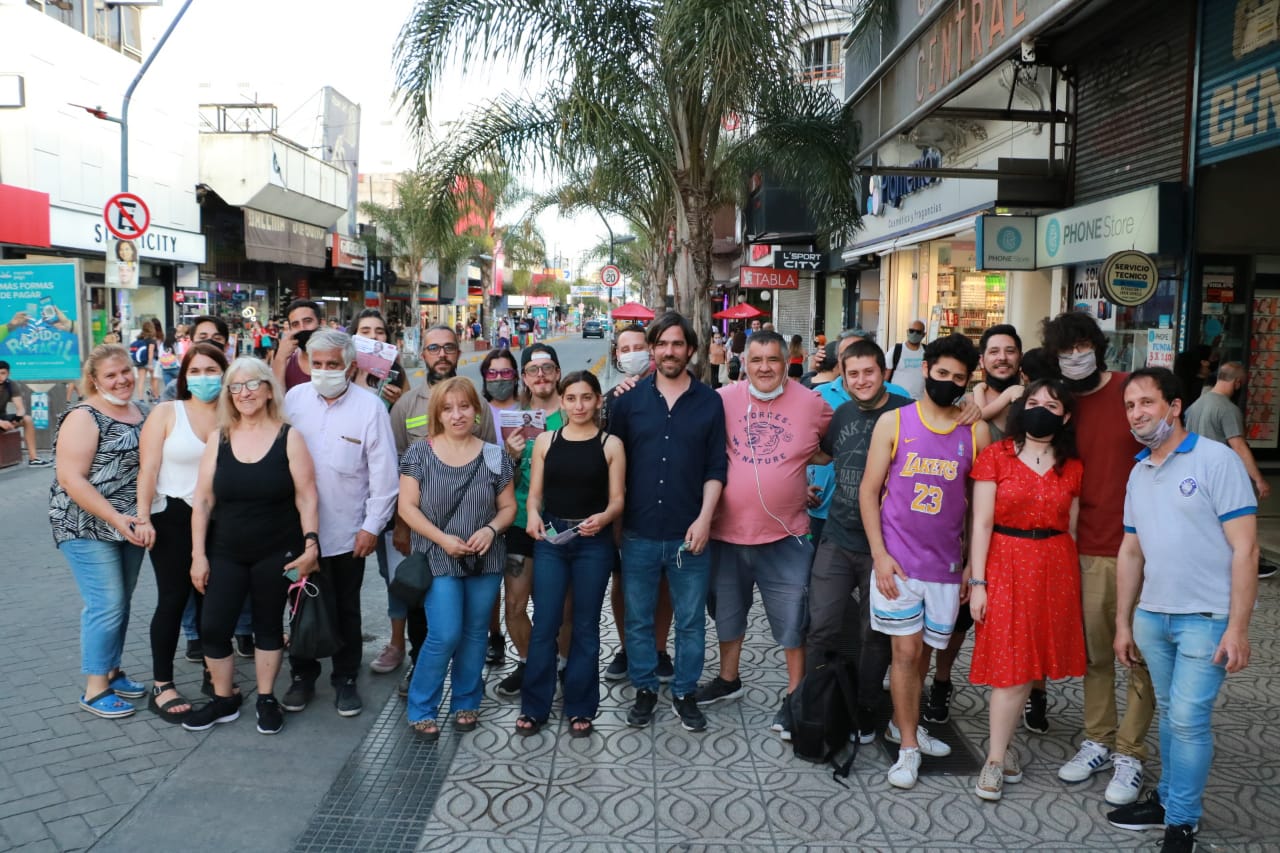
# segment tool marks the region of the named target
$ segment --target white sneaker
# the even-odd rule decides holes
[[[1095,773],[1111,765],[1112,757],[1111,751],[1105,746],[1090,740],[1085,740],[1076,755],[1059,769],[1058,776],[1063,781],[1073,783],[1086,781]]]
[[[1005,784],[1013,784],[1020,783],[1023,779],[1023,772],[1016,753],[1011,747],[1007,749],[1002,768],[1002,776]]]
[[[1112,758],[1114,769],[1113,776],[1104,793],[1105,802],[1113,806],[1124,806],[1136,802],[1142,789],[1144,781],[1143,763],[1134,757],[1117,753]]]
[[[989,801],[997,801],[1001,799],[1004,781],[1004,768],[999,764],[992,762],[987,762],[983,766],[975,786],[975,793],[979,798]]]
[[[916,732],[919,749],[922,754],[931,757],[944,757],[950,755],[951,747],[940,740],[929,735],[928,731],[922,726],[917,726]],[[894,722],[890,719],[885,737],[887,741],[901,744],[901,732]]]
[[[910,789],[916,784],[921,760],[921,753],[919,749],[902,748],[897,760],[887,773],[887,780],[894,787],[905,789]]]

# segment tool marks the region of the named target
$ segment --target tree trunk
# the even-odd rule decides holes
[[[709,196],[699,187],[682,188],[676,212],[676,238],[677,246],[675,284],[677,310],[691,322],[698,336],[697,361],[694,374],[704,379],[708,374],[711,316],[709,296],[714,284],[711,263],[713,234],[710,208],[705,199]]]

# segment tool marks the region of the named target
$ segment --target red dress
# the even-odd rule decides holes
[[[988,605],[985,622],[977,625],[969,681],[999,687],[1013,687],[1036,679],[1084,676],[1086,664],[1082,618],[1080,569],[1076,545],[1069,534],[1034,540],[993,532],[986,563]],[[986,448],[977,458],[970,476],[975,480],[996,482],[994,525],[1022,529],[1050,528],[1069,532],[1071,500],[1079,496],[1083,469],[1079,459],[1068,460],[1059,475],[1053,468],[1041,476],[1017,458],[1014,443],[1007,439]]]

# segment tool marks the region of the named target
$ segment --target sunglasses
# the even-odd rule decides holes
[[[515,376],[515,369],[503,368],[505,369],[490,369],[485,372],[485,379],[509,379]]]

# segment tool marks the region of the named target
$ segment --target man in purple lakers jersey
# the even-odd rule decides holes
[[[876,572],[870,598],[872,628],[892,637],[891,694],[895,711],[885,738],[901,744],[899,758],[888,773],[889,784],[906,789],[915,785],[922,755],[946,756],[951,748],[918,725],[920,696],[930,656],[925,647],[945,649],[953,630],[965,582],[964,538],[968,499],[968,474],[978,453],[990,442],[987,424],[959,425],[961,410],[955,407],[977,365],[979,353],[967,337],[955,334],[927,345],[923,365],[925,393],[919,402],[884,415],[874,427],[858,501]]]

